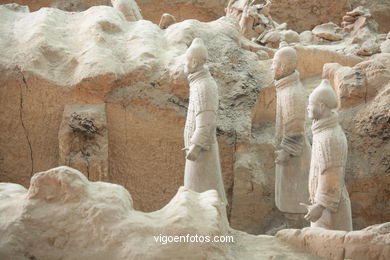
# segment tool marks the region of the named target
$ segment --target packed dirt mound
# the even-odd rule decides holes
[[[145,213],[134,210],[131,195],[121,186],[103,182],[89,182],[83,174],[69,167],[58,167],[45,172],[38,173],[33,176],[29,190],[17,184],[0,183],[0,258],[20,260],[39,259],[47,260],[64,259],[186,259],[266,259],[275,258],[304,259],[317,259],[269,236],[261,236],[257,237],[231,230],[228,225],[224,205],[220,200],[216,191],[197,193],[181,187],[171,201],[163,208],[155,212]],[[176,237],[175,242],[166,236]],[[224,243],[216,241],[229,241]]]

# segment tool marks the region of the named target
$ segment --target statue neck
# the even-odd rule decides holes
[[[207,68],[203,67],[201,69],[193,73],[188,74],[187,78],[188,78],[189,83],[191,84],[197,81],[208,77],[211,76]]]
[[[332,116],[332,112],[333,112],[331,109],[328,108],[324,109],[324,110],[320,118],[317,119],[319,120],[330,117]]]
[[[283,88],[289,85],[294,82],[299,80],[299,72],[295,70],[294,72],[289,75],[278,80],[275,80],[275,85],[277,89],[279,88]]]
[[[338,113],[335,111],[330,110],[329,116],[318,119],[313,121],[312,128],[313,135],[322,131],[328,128],[331,128],[337,126],[339,119]]]

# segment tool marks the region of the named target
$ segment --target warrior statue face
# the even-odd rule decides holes
[[[192,43],[190,47],[187,49],[186,54],[186,59],[184,67],[184,71],[186,74],[190,74],[198,71],[202,69],[207,59],[208,54],[205,46],[202,39],[199,38],[195,38]]]
[[[331,116],[331,110],[337,108],[338,102],[335,93],[328,80],[324,79],[318,87],[316,87],[310,95],[307,110],[309,119],[317,120]]]
[[[308,118],[311,120],[317,120],[321,118],[324,113],[325,107],[324,103],[323,103],[317,99],[313,98],[310,95],[307,109],[308,113]]]
[[[290,47],[283,47],[277,51],[274,57],[271,69],[275,80],[278,80],[291,74],[296,70],[298,59],[295,49],[294,49]]]

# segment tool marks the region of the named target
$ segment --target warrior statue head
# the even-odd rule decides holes
[[[307,108],[308,112],[308,118],[317,120],[331,116],[331,110],[337,108],[338,104],[337,98],[335,93],[328,79],[323,79],[319,86],[315,88],[309,97],[309,103]]]
[[[282,47],[282,48],[278,50],[275,54],[271,68],[275,80],[278,80],[287,76],[291,74],[296,70],[298,63],[298,57],[296,52],[294,48],[290,47]]]
[[[190,74],[198,71],[202,69],[203,69],[203,65],[206,63],[208,56],[207,48],[205,46],[203,40],[199,38],[195,38],[190,46],[187,50],[185,56],[186,54],[186,60],[184,69],[186,74]]]

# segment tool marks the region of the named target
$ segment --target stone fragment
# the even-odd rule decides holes
[[[343,25],[343,30],[347,32],[349,32],[352,37],[352,43],[362,43],[368,39],[376,36],[378,28],[378,24],[377,23],[371,16],[370,11],[362,7],[358,7],[357,9],[359,9],[364,10],[364,14],[358,14],[362,12],[357,12],[356,16],[353,16],[355,20],[350,22],[345,23],[341,24]]]
[[[286,30],[282,31],[282,37],[285,42],[290,43],[295,43],[300,41],[300,38],[298,33],[292,30]]]
[[[279,30],[286,30],[287,28],[287,23],[283,23],[281,24],[280,24],[274,29]]]
[[[356,68],[364,72],[366,77],[367,87],[367,92],[366,99],[369,100],[375,97],[382,88],[387,85],[390,81],[390,54],[386,53],[379,53],[374,55],[369,59],[355,65]]]
[[[108,180],[109,175],[108,164],[108,135],[105,108],[105,104],[98,104],[96,105],[66,105],[64,110],[63,117],[58,136],[59,142],[59,164],[69,166],[79,170],[85,172],[89,180],[98,181]]]
[[[351,32],[353,29],[353,23],[349,22],[342,22],[341,24],[343,28],[343,30],[347,32]]]
[[[161,17],[159,24],[159,26],[161,29],[165,29],[167,28],[171,25],[175,23],[176,23],[176,19],[173,15],[166,13],[164,13]]]
[[[323,77],[330,80],[337,95],[339,100],[339,105],[342,107],[346,107],[363,102],[367,94],[365,73],[361,69],[353,67],[344,67],[339,64],[335,63],[328,63],[324,65],[323,73]]]
[[[365,26],[367,25],[367,21],[368,21],[367,17],[362,17],[364,16],[360,17],[354,22],[353,31],[354,32],[356,32],[361,29]]]
[[[282,38],[281,32],[278,30],[274,30],[267,32],[264,36],[260,41],[260,42],[264,44],[268,47],[277,48],[279,47],[279,43],[281,42]]]
[[[348,17],[349,16],[353,17],[360,16],[368,16],[366,17],[370,16],[370,14],[368,10],[362,6],[359,6],[357,7],[351,11],[350,11],[346,13]]]
[[[343,21],[352,23],[356,21],[357,18],[352,16],[347,15],[343,17]]]
[[[342,39],[343,37],[341,33],[340,32],[340,28],[335,24],[331,22],[323,24],[319,25],[318,25],[312,30],[313,34],[321,38],[331,41],[337,41]]]
[[[248,39],[257,39],[263,33],[273,30],[278,27],[279,24],[275,22],[272,18],[269,13],[269,6],[272,2],[269,0],[265,1],[264,3],[260,4],[255,1],[239,0],[237,1],[233,0],[229,0],[226,9],[226,16],[236,21],[240,27],[240,31],[241,35]]]
[[[383,42],[382,43],[380,46],[380,51],[383,53],[390,53],[390,39],[388,39]]]
[[[359,2],[364,5],[364,8],[366,8],[372,16],[373,20],[375,20],[378,24],[378,31],[383,33],[387,33],[390,29],[390,6],[389,1],[385,0],[377,0],[373,1],[354,1],[357,5]]]
[[[361,46],[357,53],[358,55],[365,56],[370,56],[376,53],[379,53],[380,51],[380,46],[374,37],[370,39],[366,40]]]
[[[345,66],[335,63],[328,63],[323,66],[323,77],[330,80],[339,98],[339,103],[341,107],[346,107],[368,101],[376,96],[379,90],[383,88],[390,80],[390,54],[386,53],[381,54],[376,54],[368,60],[358,63],[353,67]]]
[[[306,30],[308,31],[302,31],[304,32],[300,33],[299,37],[301,42],[304,43],[309,43],[313,41],[313,35],[312,31]]]

